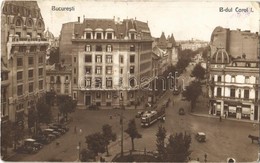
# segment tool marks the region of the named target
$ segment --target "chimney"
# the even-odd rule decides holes
[[[241,29],[236,29],[239,31],[241,31]]]
[[[78,23],[80,23],[80,17],[78,17]]]

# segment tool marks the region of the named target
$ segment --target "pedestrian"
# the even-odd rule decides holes
[[[219,120],[221,123],[222,119],[221,114],[219,117]]]
[[[77,133],[77,129],[75,125],[74,130],[75,135]]]
[[[227,116],[227,115],[226,111],[224,114],[225,120]]]

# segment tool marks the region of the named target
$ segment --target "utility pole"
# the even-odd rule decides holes
[[[123,107],[121,107],[121,113],[120,117],[121,131],[121,156],[123,156],[123,131],[124,133],[123,128]]]

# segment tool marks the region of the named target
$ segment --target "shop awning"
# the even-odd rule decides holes
[[[250,114],[251,113],[251,109],[249,108],[243,107],[242,109],[242,113],[245,114]]]
[[[242,106],[242,103],[238,101],[226,101],[225,100],[224,105],[227,104],[229,106]]]
[[[232,106],[229,106],[229,112],[234,113],[236,113],[236,107]]]

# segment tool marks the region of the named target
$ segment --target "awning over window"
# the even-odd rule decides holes
[[[245,114],[250,114],[251,113],[251,109],[249,108],[247,108],[243,107],[242,109],[242,113]]]
[[[226,101],[225,100],[224,105],[226,104],[230,106],[242,106],[242,103],[238,101]]]
[[[236,113],[236,107],[232,106],[229,106],[229,112],[234,113]]]

